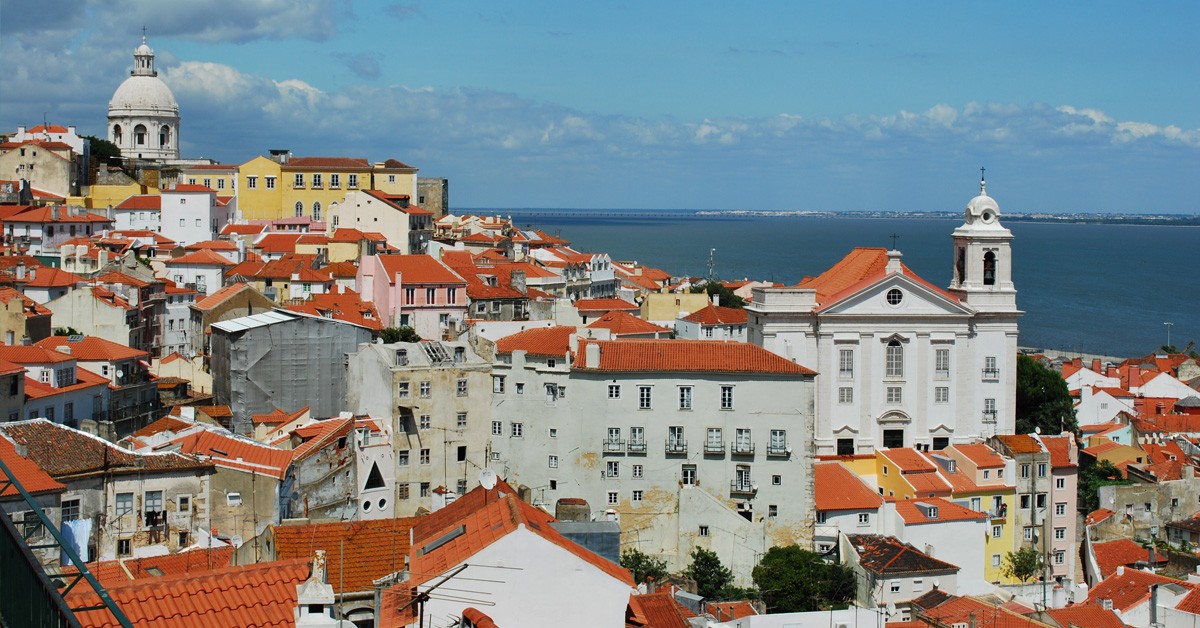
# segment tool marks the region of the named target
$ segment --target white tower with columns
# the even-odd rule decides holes
[[[154,65],[154,51],[148,45],[144,34],[142,42],[134,51],[134,67],[130,76],[118,87],[109,103],[108,116],[108,139],[121,149],[123,157],[150,160],[173,160],[179,157],[179,128],[180,124],[179,107],[169,87],[159,77]]]

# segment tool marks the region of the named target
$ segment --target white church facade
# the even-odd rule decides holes
[[[964,223],[954,231],[954,273],[950,287],[942,289],[916,275],[902,263],[900,251],[858,247],[827,271],[790,288],[756,288],[747,309],[749,341],[816,371],[815,453],[819,455],[863,453],[886,447],[933,449],[1014,431],[1018,311],[1012,277],[1011,232],[999,223],[1000,211],[981,180],[981,193],[967,204]]]

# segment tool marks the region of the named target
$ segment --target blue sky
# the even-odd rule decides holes
[[[1200,213],[1193,190],[1200,163],[1199,3],[696,2],[620,3],[493,2],[371,3],[336,0],[157,1],[153,0],[3,0],[0,27],[0,129],[48,120],[102,135],[108,98],[132,66],[131,53],[146,25],[161,73],[181,104],[184,153],[238,164],[272,148],[288,148],[298,155],[341,155],[406,161],[426,175],[450,177],[452,205],[460,207],[635,207],[809,210],[957,210],[975,191],[979,165],[988,167],[989,189],[1007,211]]]

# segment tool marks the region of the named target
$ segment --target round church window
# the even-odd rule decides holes
[[[903,293],[898,289],[893,288],[887,292],[886,299],[889,304],[894,306],[900,304],[903,298]]]

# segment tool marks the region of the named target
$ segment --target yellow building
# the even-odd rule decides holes
[[[1017,580],[1005,577],[1002,572],[1005,558],[1008,554],[1018,548],[1016,514],[1016,487],[1012,477],[1014,466],[1012,461],[983,444],[960,444],[932,454],[935,460],[939,460],[942,476],[952,484],[952,501],[966,503],[970,509],[986,513],[988,517],[984,572],[987,582],[1009,584],[1017,584]],[[951,461],[942,464],[939,459]]]
[[[200,185],[215,190],[219,196],[228,196],[237,194],[237,188],[239,176],[239,169],[238,165],[216,164],[198,164],[181,167],[179,175],[180,182],[193,185]]]
[[[259,156],[241,165],[238,174],[239,205],[243,218],[249,220],[260,219],[275,220],[289,218],[308,218],[314,221],[325,221],[331,206],[344,198],[346,191],[362,188],[369,189],[372,184],[372,166],[366,159],[338,157],[293,157],[284,152],[274,151],[270,157]]]
[[[397,195],[406,195],[415,202],[417,198],[417,175],[418,169],[394,159],[390,159],[386,161],[374,164],[372,171],[373,176],[372,189],[381,191],[390,196]]]

